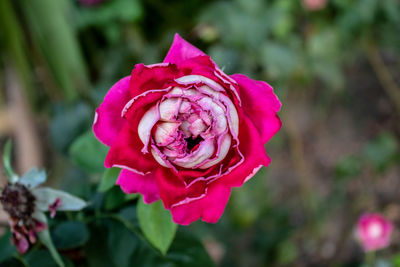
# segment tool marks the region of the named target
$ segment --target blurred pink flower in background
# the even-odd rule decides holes
[[[378,250],[389,246],[391,234],[393,230],[393,225],[391,222],[381,215],[376,213],[367,214],[361,216],[358,221],[357,226],[357,238],[366,252]]]
[[[79,2],[81,5],[90,6],[94,6],[98,5],[106,0],[79,0]]]
[[[302,3],[305,8],[312,11],[320,10],[324,8],[327,5],[328,1],[329,0],[302,0]]]

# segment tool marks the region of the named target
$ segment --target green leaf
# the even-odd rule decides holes
[[[70,150],[70,154],[75,163],[83,169],[88,172],[93,173],[99,173],[104,171],[104,160],[106,156],[109,148],[99,142],[95,137],[92,131],[89,131],[79,137],[75,140],[71,146]]]
[[[88,263],[88,267],[112,267],[117,266],[112,262],[111,252],[108,247],[108,238],[107,240],[108,231],[107,227],[101,225],[100,221],[90,225],[90,238],[89,242],[85,246],[84,250]]]
[[[171,214],[164,207],[161,201],[158,201],[148,205],[143,203],[143,201],[139,201],[137,208],[137,213],[140,226],[145,236],[149,241],[153,245],[160,250],[163,255],[165,255],[174,237],[176,232],[177,226],[172,220]]]
[[[77,221],[68,221],[60,224],[52,231],[52,237],[54,241],[54,245],[59,249],[70,249],[82,246],[89,240],[89,232],[86,225],[84,223]]]
[[[47,222],[47,218],[46,217],[43,213],[39,212],[34,212],[36,213],[32,216],[41,222],[45,223],[47,226],[47,228],[37,233],[39,239],[48,249],[55,262],[57,263],[59,267],[64,267],[65,265],[58,252],[56,248],[55,247],[50,235]]]
[[[7,231],[0,239],[0,263],[4,261],[9,260],[17,251],[15,247],[16,246],[13,246],[10,239],[11,239],[11,233],[8,229]]]
[[[105,192],[112,188],[115,184],[119,174],[121,170],[120,168],[110,168],[105,171],[101,179],[100,186],[99,184],[98,191],[101,192]]]
[[[112,210],[117,208],[127,201],[132,200],[138,197],[138,195],[136,194],[125,194],[119,187],[115,187],[108,191],[105,197],[104,204],[104,208],[107,210]]]
[[[346,156],[342,158],[341,158],[337,164],[335,168],[335,177],[338,179],[347,179],[355,177],[361,173],[362,167],[362,162],[360,158],[359,157],[351,156]]]
[[[24,256],[24,260],[25,260],[29,267],[55,267],[58,265],[57,264],[52,257],[51,253],[48,251],[44,249],[41,249],[37,250],[32,250],[27,254]],[[73,266],[72,262],[66,258],[64,258],[65,262],[66,262],[65,266],[68,267]]]
[[[8,140],[5,145],[4,147],[3,158],[3,163],[5,171],[10,183],[14,183],[18,180],[18,176],[14,171],[11,164],[11,160],[12,144],[11,140]]]
[[[166,258],[172,263],[176,266],[205,267],[203,266],[211,267],[215,265],[202,244],[200,240],[187,231],[178,231],[175,239],[171,246]]]
[[[138,246],[139,246],[140,240],[122,224],[114,221],[109,223],[108,246],[109,250],[111,253],[111,257],[116,266],[123,267],[135,266],[131,264],[133,254]]]
[[[41,187],[33,190],[32,192],[36,198],[36,206],[39,210],[44,211],[48,211],[48,207],[52,204],[58,199],[62,200],[61,201],[61,205],[56,209],[63,211],[78,211],[86,207],[87,203],[83,200],[68,193],[63,191],[45,187]]]
[[[396,157],[399,153],[398,149],[398,145],[396,139],[392,134],[388,133],[382,133],[375,139],[368,144],[365,148],[364,154],[369,161],[374,164],[379,171],[383,171],[394,161]]]

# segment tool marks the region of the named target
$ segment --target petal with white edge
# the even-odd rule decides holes
[[[45,170],[40,170],[36,167],[34,167],[24,174],[18,181],[18,183],[20,183],[29,188],[35,188],[39,185],[45,182],[47,177]]]
[[[183,158],[177,158],[172,162],[175,164],[181,167],[187,168],[191,168],[199,164],[213,155],[215,149],[214,146],[214,142],[211,138],[202,142],[201,142],[198,149],[193,152],[193,154],[191,154]]]
[[[144,147],[142,151],[147,151],[147,146],[148,146],[151,134],[151,130],[155,124],[156,124],[160,117],[159,111],[157,105],[155,105],[147,111],[143,116],[138,126],[138,134],[140,139],[144,145]]]
[[[57,199],[61,199],[61,205],[56,210],[62,210],[67,211],[65,210],[77,211],[82,209],[86,207],[87,203],[83,200],[70,194],[63,191],[57,190],[50,188],[45,187],[41,187],[33,190],[32,192],[36,199],[36,208],[41,211],[48,211],[50,205],[54,203]]]
[[[227,134],[223,136],[222,139],[219,150],[219,154],[218,154],[216,159],[210,161],[205,163],[205,164],[198,167],[201,169],[205,169],[210,167],[218,163],[224,159],[228,153],[231,145],[231,136],[228,134]]]
[[[169,121],[173,121],[176,115],[178,114],[179,110],[182,100],[181,98],[170,98],[161,102],[159,107],[160,113],[160,118],[163,120]]]

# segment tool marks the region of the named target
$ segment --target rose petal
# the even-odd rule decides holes
[[[156,140],[157,145],[162,146],[166,146],[170,144],[176,139],[177,131],[180,125],[180,123],[176,122],[165,122],[157,124],[157,125],[154,136],[155,142]]]
[[[204,55],[205,55],[203,52],[186,41],[178,34],[175,34],[173,42],[163,62],[167,62],[171,63],[178,64],[183,61],[193,57]]]
[[[160,111],[160,116],[162,120],[171,121],[173,121],[176,116],[178,113],[179,112],[182,101],[182,99],[180,98],[170,98],[161,102],[160,105],[159,109]]]
[[[219,135],[224,132],[227,128],[227,121],[225,112],[220,105],[219,105],[215,102],[209,97],[204,97],[197,102],[203,109],[204,110],[210,111],[214,120],[213,128],[213,132],[217,135]]]
[[[138,134],[140,139],[144,145],[142,152],[144,153],[148,151],[148,145],[150,141],[151,131],[154,126],[160,118],[159,110],[157,105],[155,105],[147,111],[143,116],[139,123],[138,128]]]
[[[180,76],[180,72],[175,64],[151,65],[147,66],[143,64],[137,64],[132,71],[131,76],[131,80],[129,86],[130,92],[133,97],[137,96],[146,92],[150,90],[159,89],[163,89],[175,84],[174,79]]]
[[[155,148],[151,148],[151,152],[155,160],[161,165],[165,167],[169,168],[171,167],[167,165],[166,161],[163,160],[160,155],[161,153],[156,151]]]
[[[215,182],[223,183],[230,186],[237,187],[242,186],[243,183],[251,178],[260,169],[260,165],[268,166],[271,160],[267,155],[265,151],[261,137],[258,131],[250,119],[248,119],[244,114],[241,118],[241,122],[239,128],[239,140],[241,140],[239,147],[240,152],[244,155],[244,161],[238,166],[234,169],[228,174],[216,180]]]
[[[221,140],[218,140],[220,144],[218,146],[217,158],[210,161],[205,161],[205,164],[199,166],[200,169],[205,169],[210,167],[220,162],[225,158],[229,151],[231,144],[231,138],[229,134],[228,134],[221,136]]]
[[[125,122],[121,117],[121,112],[126,103],[131,99],[129,88],[130,76],[123,78],[113,85],[106,95],[105,95],[103,103],[96,109],[95,119],[93,125],[93,131],[96,137],[103,143],[108,146],[111,146]]]
[[[199,164],[213,155],[215,149],[214,146],[214,142],[212,139],[208,139],[201,142],[198,149],[196,150],[191,154],[183,158],[177,158],[171,162],[181,167],[187,168],[191,168]]]
[[[144,202],[148,204],[160,199],[159,195],[158,188],[154,174],[143,175],[132,172],[128,170],[123,169],[120,174],[116,183],[118,186],[119,184],[121,188],[126,194],[139,193],[143,195]]]
[[[175,206],[170,209],[172,216],[174,222],[178,224],[187,225],[199,219],[209,223],[216,223],[222,215],[230,196],[230,189],[222,185],[216,186],[211,185],[211,186],[207,188],[206,196],[196,201],[192,201],[186,204]]]
[[[278,132],[282,124],[279,118],[276,114],[281,108],[281,103],[273,91],[272,87],[262,81],[253,80],[241,74],[235,74],[230,76],[239,84],[240,89],[239,93],[242,100],[245,104],[243,108],[247,116],[251,119],[258,130],[260,131],[263,143],[266,143],[274,135]]]
[[[105,160],[105,168],[118,167],[131,170],[132,171],[141,174],[147,174],[155,170],[159,166],[150,153],[144,154],[139,150],[143,145],[137,134],[131,129],[130,125],[126,124],[120,132],[118,136],[113,144],[110,148]]]

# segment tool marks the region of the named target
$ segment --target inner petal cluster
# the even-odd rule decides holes
[[[180,87],[174,87],[166,94],[146,112],[139,123],[138,128],[139,136],[144,145],[143,152],[151,152],[156,161],[160,164],[165,167],[176,169],[182,168],[191,169],[207,169],[221,162],[227,155],[232,144],[233,139],[237,140],[238,128],[238,117],[236,109],[232,102],[223,92],[219,92],[207,85],[199,85],[194,84]]]

